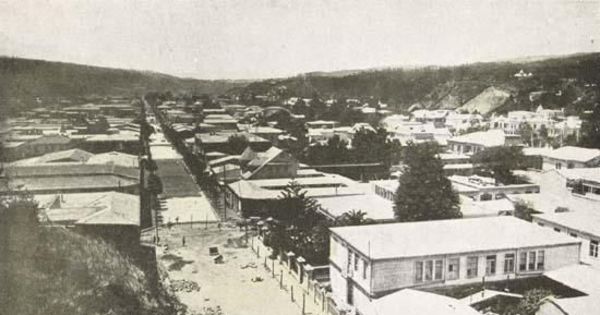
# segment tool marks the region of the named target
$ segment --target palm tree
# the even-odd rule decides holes
[[[366,217],[367,214],[361,210],[354,210],[354,209],[344,213],[338,217],[337,221],[338,225],[345,226],[353,226],[358,225],[373,224],[374,220]]]

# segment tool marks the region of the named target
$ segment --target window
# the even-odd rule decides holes
[[[511,254],[505,254],[504,263],[504,273],[506,274],[515,272],[514,271],[514,261],[515,257],[514,254],[510,253]]]
[[[459,258],[453,258],[448,260],[448,269],[447,278],[450,280],[458,279],[460,275],[459,271],[460,265],[460,263]]]
[[[345,270],[349,273],[351,269],[350,268],[352,264],[352,259],[353,255],[352,251],[348,250],[347,266],[347,270]]]
[[[556,169],[561,169],[562,167],[561,163],[556,163],[555,166]]]
[[[526,271],[527,263],[527,252],[523,252],[519,253],[519,271]]]
[[[417,261],[415,264],[415,281],[418,282],[422,282],[423,280],[423,262],[421,261]]]
[[[355,253],[354,256],[354,271],[358,271],[358,269],[359,259],[358,254]]]
[[[424,277],[425,281],[430,281],[432,280],[433,272],[433,261],[430,260],[425,262],[425,273]]]
[[[467,277],[470,278],[477,277],[478,261],[478,257],[474,256],[472,256],[467,258]]]
[[[536,252],[534,251],[530,251],[529,254],[528,266],[528,270],[535,270],[536,262]]]
[[[367,277],[367,270],[368,264],[366,260],[363,260],[363,279],[366,279]]]
[[[597,240],[591,240],[590,242],[589,251],[589,255],[596,258],[598,257],[599,249],[599,241]]]
[[[443,271],[443,261],[441,260],[436,260],[435,263],[435,267],[434,278],[435,280],[439,280],[442,279]]]
[[[544,254],[545,254],[543,250],[539,250],[537,254],[537,270],[543,270],[544,268],[544,258],[545,260]]]
[[[540,222],[536,223],[540,226],[543,226],[541,227],[546,226],[542,223]]]
[[[561,232],[561,229],[559,228],[554,228],[554,231],[559,232]]]
[[[490,255],[486,257],[486,275],[494,275],[496,271],[496,255]]]
[[[576,238],[579,236],[575,233],[569,233],[569,235],[575,238]]]

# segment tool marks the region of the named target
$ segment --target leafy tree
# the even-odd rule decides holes
[[[366,217],[367,214],[361,210],[351,210],[344,213],[337,219],[337,225],[344,226],[352,226],[369,224],[373,224],[374,220]]]
[[[355,133],[352,141],[353,151],[352,155],[355,161],[360,163],[379,162],[383,162],[385,155],[385,149],[387,138],[387,133],[382,127],[375,131],[366,128],[362,128]]]
[[[523,298],[517,306],[517,314],[524,315],[534,315],[539,309],[541,300],[547,297],[552,295],[552,292],[546,289],[534,289],[526,291]]]
[[[326,164],[341,163],[346,162],[349,158],[349,151],[347,147],[348,143],[340,138],[338,135],[334,135],[334,136],[328,139],[327,144],[323,145],[318,144],[316,145],[309,146],[306,151],[306,161],[310,164]]]
[[[592,148],[600,148],[600,104],[596,104],[590,117],[583,123],[581,131],[582,136],[581,137],[579,145],[583,147]]]
[[[519,201],[514,204],[514,213],[515,217],[531,222],[532,220],[532,214],[537,213],[531,208],[530,204],[522,202]]]
[[[519,128],[518,133],[523,141],[530,146],[534,146],[534,136],[535,132],[529,124],[529,123],[524,122],[519,125]]]
[[[399,179],[399,186],[396,194],[395,207],[395,216],[398,221],[419,221],[458,218],[462,217],[459,207],[459,196],[453,189],[450,180],[444,175],[442,162],[437,156],[439,149],[436,143],[427,142],[419,144],[409,143],[404,152],[404,162],[406,169]]]
[[[230,152],[228,153],[236,154],[240,154],[248,147],[249,143],[248,139],[243,135],[241,134],[234,134],[229,137],[227,141],[229,150]]]
[[[491,174],[495,179],[497,181],[504,184],[512,184],[518,182],[517,177],[513,175],[513,170],[523,169],[527,167],[526,158],[522,152],[522,148],[514,146],[495,146],[476,153],[471,159],[477,166],[481,174]]]

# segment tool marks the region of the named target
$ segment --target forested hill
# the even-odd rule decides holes
[[[197,95],[205,93],[210,94],[219,94],[236,87],[242,86],[247,83],[230,81],[216,81],[188,79],[152,72],[118,69],[48,61],[6,57],[0,57],[0,93],[4,93],[0,97],[20,98],[24,99],[34,97],[75,97],[116,95],[123,96],[141,95],[149,90],[193,93]]]
[[[318,95],[323,98],[359,98],[372,97],[396,106],[400,109],[406,109],[416,103],[425,108],[459,108],[483,92],[510,95],[505,100],[492,106],[494,110],[522,108],[529,109],[532,105],[531,97],[549,107],[565,107],[580,110],[585,107],[589,107],[599,100],[598,87],[593,85],[600,83],[600,53],[589,53],[527,61],[527,58],[521,61],[480,63],[450,67],[431,67],[404,69],[369,70],[341,76],[337,72],[328,77],[327,73],[307,74],[280,80],[266,80],[252,83],[237,92],[252,95],[270,95],[311,97]],[[520,77],[513,76],[522,69],[525,75]],[[487,99],[484,94],[479,99]],[[472,107],[477,105],[468,104]]]

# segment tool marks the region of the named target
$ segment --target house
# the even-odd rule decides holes
[[[481,131],[475,132],[453,137],[447,140],[448,148],[455,153],[459,154],[472,155],[487,148],[497,146],[508,146],[521,145],[520,136],[505,134],[503,130],[489,130],[485,131]]]
[[[568,168],[566,169],[579,168],[587,168],[600,166],[600,149],[594,149],[571,146],[565,146],[553,150],[547,153],[543,157],[543,162],[542,169],[544,170]]]
[[[286,211],[284,209],[279,208],[279,200],[283,191],[292,181],[301,187],[307,196],[315,198],[320,197],[364,194],[366,190],[356,182],[346,177],[339,175],[319,172],[311,169],[298,170],[295,177],[262,179],[241,180],[228,184],[225,194],[225,205],[229,211],[234,211],[239,214],[246,217],[251,216],[276,216],[278,211]]]
[[[228,140],[232,137],[242,136],[245,137],[249,144],[254,150],[263,151],[271,147],[271,142],[263,138],[253,134],[244,132],[223,132],[202,133],[195,134],[195,146],[194,153],[204,156],[208,152],[215,151],[238,155],[246,148],[243,148],[237,152],[232,152],[238,149],[232,148]]]
[[[100,238],[114,245],[126,254],[132,254],[137,251],[140,241],[140,215],[139,196],[112,191],[106,192],[38,195],[33,196],[43,211],[44,220],[47,224],[64,226],[82,234]]]
[[[129,132],[122,131],[114,134],[100,134],[88,136],[83,136],[81,141],[77,147],[92,153],[104,153],[113,151],[117,151],[135,155],[139,154],[141,149],[141,145],[139,137],[139,133]]]
[[[361,313],[369,308],[372,299],[377,299],[402,289],[411,288],[445,286],[503,280],[510,278],[522,278],[540,275],[544,272],[579,263],[580,241],[513,217],[500,217],[447,220],[339,227],[331,228],[330,245],[330,274],[332,293],[336,299],[354,307]]]
[[[115,191],[136,194],[139,186],[139,169],[112,164],[93,164],[65,163],[54,163],[51,167],[47,164],[13,166],[6,168],[0,178],[0,182],[6,182],[5,186],[0,189],[0,194],[9,194],[12,190],[23,189],[33,194],[56,194]]]
[[[271,127],[265,126],[258,126],[244,125],[238,124],[238,129],[253,134],[265,139],[269,140],[272,144],[276,145],[279,140],[279,136],[284,134],[283,130]]]
[[[292,155],[276,147],[272,147],[263,152],[257,152],[248,147],[242,154],[240,158],[241,176],[244,180],[282,178],[292,178],[296,177],[299,163]],[[253,157],[249,160],[247,159]]]
[[[70,149],[68,150],[55,152],[36,157],[16,161],[9,163],[9,166],[45,165],[51,167],[55,164],[67,163],[90,164],[112,164],[125,167],[138,168],[138,158],[137,156],[114,151],[105,153],[95,154],[79,149]]]
[[[62,135],[43,135],[39,136],[34,136],[32,140],[19,141],[17,146],[13,141],[13,145],[5,146],[5,159],[8,161],[13,161],[19,159],[23,159],[58,151],[62,151],[70,149],[75,146],[75,142],[70,137]]]
[[[540,226],[548,228],[558,233],[570,236],[582,242],[581,261],[596,267],[600,268],[600,210],[600,202],[595,202],[595,209],[577,208],[573,209],[563,208],[557,212],[550,212],[533,215],[533,222]]]

